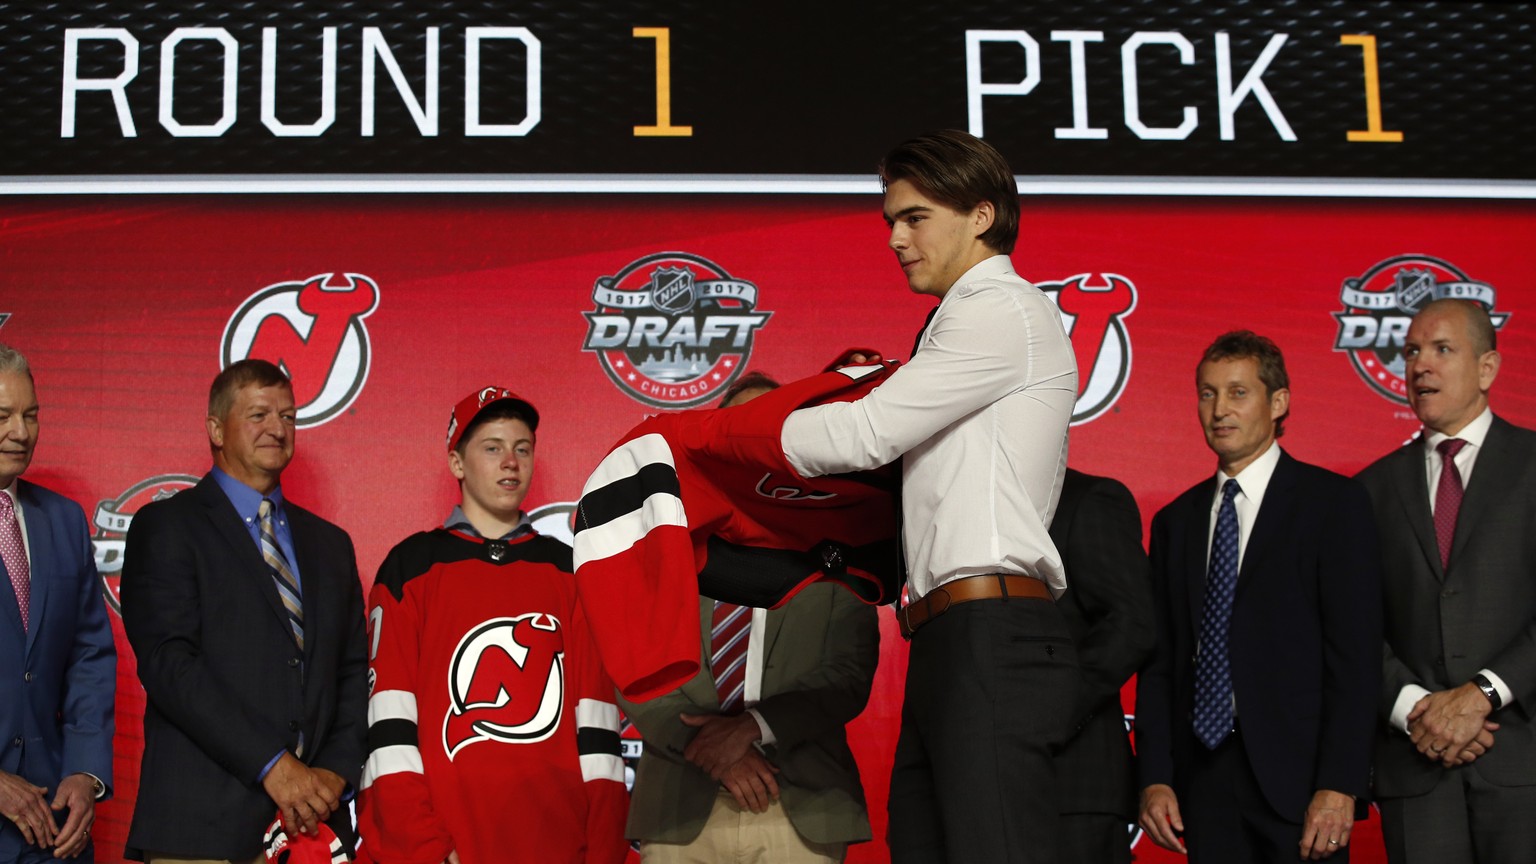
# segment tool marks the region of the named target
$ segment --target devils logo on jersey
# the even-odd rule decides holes
[[[460,640],[448,669],[450,705],[443,724],[444,745],[450,759],[466,745],[486,739],[510,743],[529,743],[548,739],[559,726],[565,696],[564,634],[560,621],[550,614],[528,613],[516,617],[491,619],[475,627]]]
[[[1078,373],[1078,395],[1070,422],[1075,425],[1093,420],[1112,407],[1126,388],[1131,370],[1132,350],[1125,319],[1136,308],[1137,294],[1134,284],[1124,276],[1105,272],[1102,285],[1089,285],[1090,274],[1079,274],[1060,281],[1036,284],[1057,306],[1073,347]]]
[[[592,292],[596,310],[583,313],[590,325],[582,350],[595,353],[608,377],[631,397],[646,405],[661,408],[686,408],[700,405],[717,395],[740,375],[751,352],[755,333],[773,314],[756,310],[759,289],[751,282],[736,278],[708,259],[688,253],[666,252],[646,256],[623,267],[616,275],[599,277]]]
[[[1407,404],[1406,364],[1401,352],[1412,317],[1428,302],[1445,298],[1458,298],[1476,302],[1488,309],[1494,328],[1502,328],[1510,316],[1494,312],[1495,288],[1471,279],[1451,263],[1426,255],[1400,255],[1378,262],[1360,276],[1344,279],[1340,294],[1345,310],[1332,313],[1338,322],[1334,351],[1347,352],[1359,376],[1382,396],[1400,404]]]
[[[330,272],[299,282],[272,284],[248,298],[233,314],[224,331],[221,355],[222,367],[246,358],[266,359],[282,368],[292,379],[299,429],[321,425],[342,413],[360,394],[368,375],[370,360],[369,336],[362,320],[376,309],[380,291],[371,278],[350,272],[339,280]]]

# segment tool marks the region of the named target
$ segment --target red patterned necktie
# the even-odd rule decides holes
[[[713,616],[711,643],[711,669],[718,691],[722,713],[736,713],[740,711],[745,689],[747,650],[751,623],[751,608],[716,600]]]
[[[13,503],[9,494],[0,491],[0,557],[8,571],[17,601],[24,631],[28,628],[30,600],[30,567]]]
[[[1447,570],[1458,517],[1464,490],[1463,480],[1454,460],[1456,455],[1467,443],[1464,439],[1450,438],[1440,442],[1436,447],[1443,461],[1435,498],[1434,523],[1443,570]]]

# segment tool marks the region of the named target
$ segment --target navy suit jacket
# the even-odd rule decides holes
[[[245,524],[217,482],[208,475],[196,486],[138,510],[128,533],[121,587],[123,621],[146,693],[141,783],[127,843],[130,858],[149,851],[196,858],[245,859],[259,854],[263,831],[278,810],[258,781],[263,769],[281,750],[296,751],[302,735],[304,763],[333,771],[356,788],[365,754],[367,665],[364,612],[352,543],[345,531],[285,500],[303,594],[305,644],[301,653],[292,635],[271,574]],[[346,844],[355,837],[346,807],[328,822]]]
[[[1230,657],[1242,745],[1267,800],[1283,817],[1299,823],[1315,790],[1328,789],[1363,797],[1368,793],[1372,733],[1381,671],[1381,601],[1377,534],[1369,498],[1359,482],[1291,458],[1282,451],[1243,553],[1230,628]],[[1152,525],[1151,551],[1160,635],[1154,659],[1139,677],[1137,693],[1137,745],[1142,785],[1171,784],[1186,807],[1187,780],[1198,742],[1192,731],[1195,658],[1204,602],[1215,477],[1188,490],[1157,514]]]
[[[83,512],[77,503],[21,479],[17,486],[30,553],[31,577],[29,627],[24,630],[8,571],[0,561],[0,665],[5,671],[0,677],[0,769],[49,789],[49,801],[64,776],[82,772],[96,776],[111,789],[116,659],[113,636]],[[0,817],[0,861],[15,861],[26,846],[18,828]]]

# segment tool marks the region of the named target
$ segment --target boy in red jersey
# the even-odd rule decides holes
[[[369,600],[370,658],[369,753],[363,776],[359,821],[367,855],[380,864],[472,864],[519,861],[601,864],[622,861],[627,853],[623,832],[627,804],[613,685],[601,670],[574,588],[570,547],[534,531],[522,506],[532,477],[538,413],[531,404],[504,388],[485,386],[455,406],[448,432],[448,467],[460,484],[461,499],[441,528],[412,535],[395,547],[382,565]]]

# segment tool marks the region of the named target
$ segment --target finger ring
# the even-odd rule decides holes
[[[1328,842],[1330,846],[1335,846],[1339,845],[1337,840],[1332,840],[1332,839],[1328,841]]]

